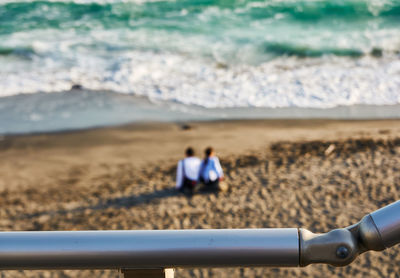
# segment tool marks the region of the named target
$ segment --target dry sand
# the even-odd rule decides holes
[[[66,133],[0,137],[0,230],[88,230],[111,229],[154,229],[304,227],[316,232],[325,232],[334,228],[347,226],[360,220],[363,215],[400,198],[400,121],[392,120],[379,121],[276,120],[272,121],[235,121],[200,123],[190,123],[186,128],[179,124],[146,124]],[[371,252],[364,254],[348,267],[336,268],[324,265],[315,265],[304,268],[178,269],[175,277],[400,277],[400,263],[399,246],[381,253]],[[232,192],[215,194],[199,194],[190,199],[173,191],[176,162],[189,144],[200,150],[209,145],[216,147]],[[3,271],[0,277],[118,277],[117,271],[66,270],[62,271]]]

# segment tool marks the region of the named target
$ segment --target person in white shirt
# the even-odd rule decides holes
[[[205,158],[202,162],[200,168],[200,174],[199,178],[201,182],[205,185],[205,189],[213,189],[218,190],[219,186],[219,182],[223,180],[224,176],[223,171],[218,158],[215,155],[214,149],[212,147],[208,147],[205,151]]]
[[[201,161],[200,159],[194,156],[194,151],[192,147],[188,147],[185,152],[186,158],[179,161],[177,166],[176,185],[177,190],[191,194],[193,193],[193,190],[196,185],[198,181]]]

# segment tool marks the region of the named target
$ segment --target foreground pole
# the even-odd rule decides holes
[[[359,223],[346,228],[338,229],[322,234],[314,234],[307,230],[294,228],[276,229],[212,230],[173,230],[139,231],[82,231],[60,232],[0,232],[0,269],[122,269],[127,277],[133,277],[141,270],[161,271],[177,267],[247,267],[251,266],[282,267],[293,267],[304,266],[315,263],[324,263],[342,267],[352,262],[358,255],[370,250],[380,251],[400,243],[400,200],[390,205],[365,216]],[[167,277],[164,271],[163,277]]]
[[[169,230],[147,231],[82,231],[60,232],[0,232],[0,269],[46,269],[50,268],[67,269],[85,269],[96,268],[101,269],[124,268],[209,267],[245,266],[299,266],[299,241],[297,229],[245,229],[243,230]]]

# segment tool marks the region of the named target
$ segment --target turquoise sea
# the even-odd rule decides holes
[[[53,0],[44,1],[24,0],[2,0],[0,4],[0,116],[3,99],[23,94],[36,94],[66,92],[73,86],[88,91],[112,92],[142,97],[151,103],[164,102],[186,107],[199,107],[204,109],[253,108],[309,108],[322,109],[366,105],[396,105],[400,103],[400,1],[392,0],[211,0]],[[35,104],[30,109],[35,112]]]

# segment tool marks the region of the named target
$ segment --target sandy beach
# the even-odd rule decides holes
[[[244,120],[207,122],[135,124],[117,127],[58,133],[0,137],[0,227],[1,231],[38,230],[186,229],[303,227],[315,232],[322,232],[356,223],[366,214],[400,198],[400,120],[354,121],[322,120]],[[323,265],[315,265],[304,268],[178,269],[175,277],[400,277],[400,248],[395,247],[380,253],[370,252],[362,255],[350,266],[339,268]],[[215,148],[223,166],[231,192],[215,194],[199,194],[190,199],[174,191],[175,166],[187,146],[193,146],[201,157],[203,149],[210,145]],[[118,277],[118,272],[113,270],[66,270],[62,271],[1,271],[1,277]]]

